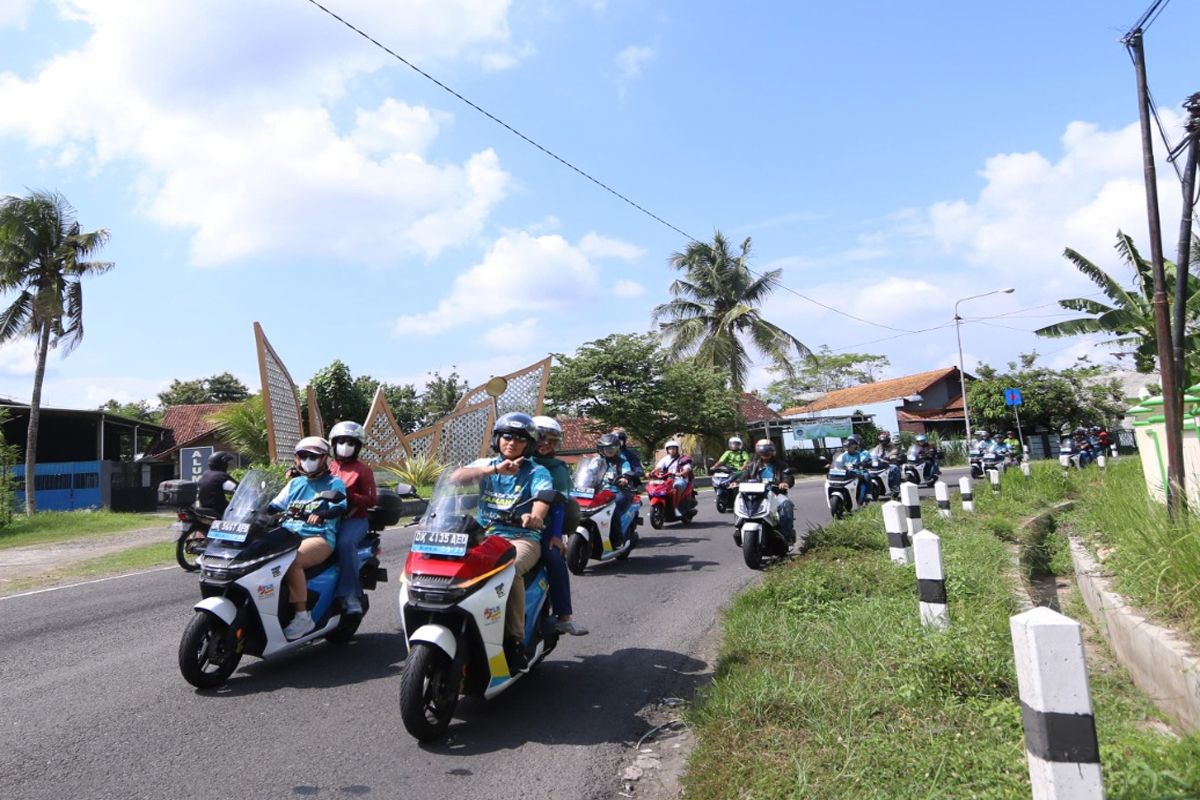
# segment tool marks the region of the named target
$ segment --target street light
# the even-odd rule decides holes
[[[960,378],[964,411],[964,419],[966,427],[966,436],[969,448],[972,434],[969,416],[967,394],[967,387],[965,381],[965,367],[963,357],[960,326],[961,320],[958,311],[959,303],[988,296],[999,293],[1011,294],[1015,289],[1011,288],[999,289],[963,298],[956,301],[954,308],[954,317],[959,355]]]

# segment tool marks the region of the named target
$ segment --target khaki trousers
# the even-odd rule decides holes
[[[523,538],[509,540],[516,550],[516,572],[507,600],[505,629],[507,637],[523,641],[525,628],[525,589],[523,576],[535,566],[541,555],[540,542]]]

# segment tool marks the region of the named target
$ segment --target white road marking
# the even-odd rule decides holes
[[[29,591],[12,595],[0,596],[0,601],[8,600],[82,586],[91,585],[124,578],[148,574],[160,571],[180,569],[176,566],[172,565],[137,572],[105,577],[77,583]]]

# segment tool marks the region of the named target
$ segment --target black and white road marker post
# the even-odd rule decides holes
[[[939,479],[934,485],[936,502],[940,516],[947,519],[951,517],[951,511],[948,490],[946,483]]]
[[[923,625],[943,630],[949,627],[950,620],[948,610],[940,537],[927,530],[920,530],[913,539],[919,598],[920,619]]]
[[[996,495],[1000,494],[1001,487],[1000,486],[1000,479],[1001,475],[999,469],[988,470],[988,478],[992,489],[992,493]]]
[[[886,501],[882,507],[882,512],[888,543],[891,562],[898,565],[908,565],[913,563],[913,547],[907,531],[905,519],[905,508],[902,503],[895,501]]]
[[[1102,800],[1104,793],[1098,745],[1080,625],[1073,620],[1046,607],[1040,607],[1009,618],[1012,636],[1033,800]]]
[[[1101,470],[1106,470],[1106,456],[1102,453],[1097,456],[1096,460],[1097,464]]]
[[[901,486],[901,497],[905,510],[906,526],[909,539],[912,540],[916,533],[923,529],[918,485],[907,483]]]
[[[973,513],[974,509],[973,501],[972,480],[970,476],[962,476],[959,481],[960,496],[962,503],[962,509],[964,513]]]
[[[1023,460],[1020,462],[1020,466],[1022,473],[1026,478],[1030,478],[1032,474],[1031,471],[1031,466],[1028,460]]]

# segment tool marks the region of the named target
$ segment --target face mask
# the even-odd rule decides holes
[[[320,466],[321,460],[319,459],[302,459],[300,462],[300,469],[306,474],[312,474],[316,472]]]
[[[354,444],[343,443],[336,446],[336,453],[339,458],[349,458],[353,456],[354,452]]]

